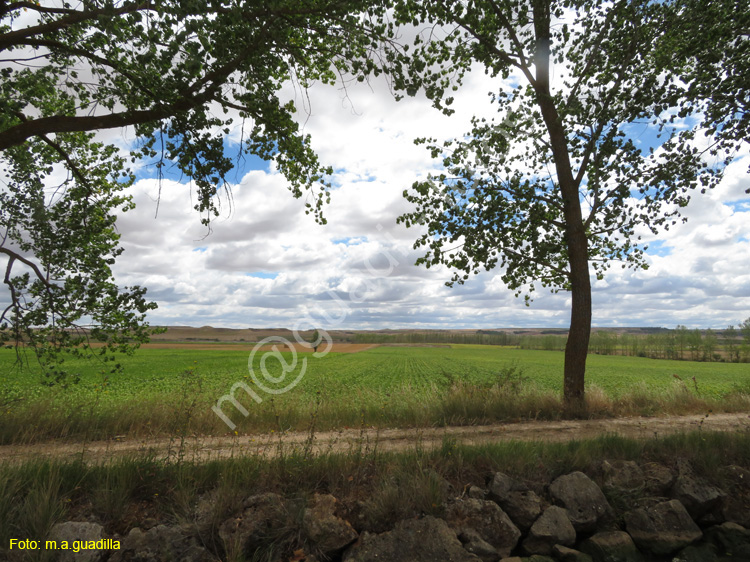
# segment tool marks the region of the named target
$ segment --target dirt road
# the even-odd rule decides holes
[[[644,417],[609,419],[551,421],[535,421],[478,426],[402,429],[350,429],[316,433],[312,438],[306,433],[293,433],[210,437],[164,438],[152,440],[120,439],[91,442],[85,444],[55,441],[28,445],[14,445],[0,446],[0,462],[16,463],[39,458],[75,459],[83,457],[87,462],[96,463],[120,457],[149,454],[159,458],[177,458],[180,454],[184,460],[201,462],[213,459],[247,455],[273,456],[282,451],[286,453],[308,450],[315,453],[355,451],[361,449],[388,451],[406,450],[418,446],[424,449],[439,447],[447,438],[462,444],[479,444],[514,440],[560,442],[612,434],[633,438],[646,438],[699,429],[706,431],[750,431],[750,413],[735,413],[704,416]]]

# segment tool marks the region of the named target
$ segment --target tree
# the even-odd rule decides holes
[[[724,338],[726,354],[729,362],[740,362],[740,351],[737,340],[738,334],[734,325],[729,325],[723,334]]]
[[[0,313],[0,338],[33,345],[48,373],[59,379],[66,374],[58,366],[60,349],[88,355],[90,340],[107,343],[103,350],[128,350],[149,336],[144,314],[153,307],[141,287],[117,287],[110,268],[120,253],[115,214],[132,208],[126,189],[135,179],[127,164],[128,153],[96,139],[95,132],[130,127],[139,141],[130,158],[152,163],[160,174],[169,166],[192,180],[201,221],[208,226],[227,190],[225,176],[235,163],[225,152],[225,139],[233,125],[242,125],[241,148],[235,156],[251,153],[274,162],[296,197],[309,192],[308,208],[320,221],[330,168],[321,165],[294,118],[295,104],[281,101],[279,89],[291,80],[303,89],[316,80],[331,84],[346,72],[361,78],[377,69],[371,57],[379,43],[377,26],[367,26],[366,3],[343,0],[245,2],[200,0],[182,1],[93,0],[80,3],[0,2],[0,50],[3,54],[0,87],[0,150],[5,184],[0,188],[0,251],[7,259],[4,278],[9,302]]]
[[[644,0],[626,1],[479,0],[468,3],[442,0],[426,3],[406,0],[395,11],[400,22],[429,23],[431,38],[442,30],[446,35],[439,40],[420,37],[396,84],[410,93],[422,86],[437,108],[449,113],[452,97],[446,94],[455,78],[458,82],[473,62],[498,79],[498,92],[491,95],[501,117],[497,120],[472,119],[472,128],[464,138],[436,145],[434,139],[423,139],[435,157],[442,157],[444,172],[414,184],[404,195],[417,209],[399,218],[407,226],[422,224],[427,229],[414,245],[427,251],[417,262],[429,266],[444,264],[456,271],[448,285],[462,283],[482,269],[504,268],[500,277],[512,289],[529,294],[539,284],[554,291],[572,292],[570,331],[565,351],[564,394],[566,404],[577,408],[583,401],[586,357],[591,327],[591,269],[598,280],[615,261],[625,266],[646,268],[639,228],[655,233],[676,224],[695,187],[711,188],[718,179],[718,170],[708,167],[699,148],[693,145],[696,127],[680,131],[674,125],[673,103],[686,116],[699,108],[679,81],[663,73],[660,64],[671,11],[662,3]],[[650,123],[661,135],[653,146],[638,147],[632,131],[643,132]]]
[[[750,361],[750,317],[749,317],[741,323],[739,327],[742,334],[743,339],[741,347],[742,349],[742,354],[745,361]]]

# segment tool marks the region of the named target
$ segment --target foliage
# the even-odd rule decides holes
[[[665,8],[670,11],[668,30],[664,35],[659,48],[661,66],[679,75],[684,85],[674,89],[671,93],[672,100],[685,98],[698,101],[703,112],[702,125],[707,128],[708,133],[716,135],[716,142],[730,154],[750,137],[750,10],[745,2],[734,0],[718,0],[707,2],[700,0],[675,0],[665,3]]]
[[[79,4],[17,2],[0,4],[0,49],[4,59],[0,84],[0,147],[4,178],[0,193],[0,252],[8,258],[4,279],[11,302],[0,315],[2,341],[28,342],[34,346],[48,374],[60,380],[67,374],[59,364],[61,348],[89,354],[89,341],[108,343],[102,350],[130,350],[148,337],[145,313],[154,307],[141,287],[117,288],[110,267],[121,252],[114,217],[133,207],[125,190],[134,180],[125,152],[93,135],[97,131],[130,129],[138,140],[130,162],[155,166],[159,177],[170,167],[189,178],[195,190],[195,208],[206,226],[218,214],[223,194],[228,196],[225,176],[235,163],[224,151],[225,140],[235,126],[241,131],[239,159],[247,152],[273,161],[295,197],[309,192],[308,210],[320,220],[331,168],[321,165],[295,119],[295,102],[283,100],[280,89],[291,81],[303,90],[314,82],[333,83],[347,72],[360,77],[376,70],[372,58],[378,47],[378,26],[367,24],[376,11],[361,13],[369,4],[339,0],[248,2],[96,0]]]
[[[399,21],[428,26],[428,32],[418,36],[400,81],[395,82],[409,92],[421,86],[437,107],[449,113],[453,98],[448,90],[453,76],[459,81],[474,62],[498,80],[498,89],[490,94],[499,114],[498,120],[472,119],[472,128],[463,138],[437,144],[434,139],[422,139],[435,158],[441,158],[444,171],[414,185],[403,194],[416,208],[398,219],[407,226],[425,225],[414,247],[427,249],[419,264],[449,266],[455,273],[448,284],[463,283],[482,269],[502,268],[501,278],[510,288],[528,295],[538,286],[572,291],[571,329],[566,352],[565,397],[572,401],[583,397],[585,361],[591,325],[591,292],[589,265],[599,280],[614,262],[633,267],[647,267],[640,238],[645,230],[655,233],[675,225],[695,188],[709,189],[718,182],[720,167],[709,167],[696,140],[697,127],[689,119],[675,123],[675,112],[685,119],[703,107],[699,91],[681,89],[679,77],[666,74],[662,65],[673,17],[671,4],[646,1],[604,3],[596,0],[519,2],[482,0],[468,4],[446,0],[426,3],[404,0],[395,12]],[[650,123],[659,134],[652,146],[640,147],[635,138]],[[696,43],[695,34],[685,39]]]

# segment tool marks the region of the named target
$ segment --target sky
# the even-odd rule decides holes
[[[330,204],[323,210],[329,224],[322,226],[304,212],[305,198],[294,199],[283,178],[270,164],[254,158],[230,174],[231,204],[224,198],[222,216],[214,221],[209,234],[193,208],[190,185],[176,177],[157,182],[148,166],[139,170],[131,191],[137,206],[117,221],[125,251],[113,270],[120,285],[142,284],[159,307],[148,315],[151,324],[254,328],[269,327],[347,329],[415,328],[450,329],[529,327],[568,327],[571,295],[537,290],[529,307],[502,283],[499,269],[479,274],[462,286],[445,287],[452,274],[446,269],[413,265],[420,254],[412,245],[422,231],[396,224],[396,217],[412,209],[401,192],[439,168],[426,149],[412,142],[421,136],[449,139],[469,131],[471,115],[494,115],[488,94],[501,86],[482,72],[472,72],[456,97],[456,115],[445,117],[420,96],[396,102],[385,81],[351,85],[346,89],[314,85],[309,92],[309,109],[298,116],[322,162],[335,168]],[[750,156],[739,153],[717,188],[705,195],[695,194],[683,214],[688,221],[657,237],[642,232],[649,243],[649,270],[610,269],[603,280],[593,283],[593,325],[597,327],[642,326],[724,328],[750,316],[750,197],[743,192],[750,186]],[[290,88],[287,95],[302,105],[299,93]],[[230,142],[227,153],[239,148]]]

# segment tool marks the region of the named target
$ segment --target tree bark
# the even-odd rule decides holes
[[[570,272],[569,278],[572,301],[570,327],[565,353],[564,376],[564,401],[567,410],[571,412],[581,411],[584,403],[584,387],[586,363],[591,327],[591,287],[588,264],[588,244],[579,197],[578,183],[572,172],[565,130],[550,92],[549,78],[550,60],[550,0],[536,0],[533,7],[536,42],[535,60],[536,76],[534,86],[539,106],[548,131],[557,175],[557,179],[563,202],[566,242]]]

